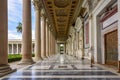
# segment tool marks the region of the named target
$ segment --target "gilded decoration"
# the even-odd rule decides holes
[[[74,16],[77,10],[77,8],[79,4],[77,4],[83,2],[80,0],[41,0],[45,3],[44,7],[45,5],[46,10],[50,16],[51,19],[50,19],[53,23],[55,29],[57,33],[57,36],[62,37],[63,35],[63,37],[68,35],[68,30],[70,29],[68,29],[72,23],[73,19]],[[62,32],[64,34],[61,34],[61,30]]]
[[[56,12],[56,16],[67,16],[67,12],[63,9],[57,9]]]
[[[54,3],[56,7],[61,8],[67,7],[69,5],[69,1],[71,0],[54,0]]]

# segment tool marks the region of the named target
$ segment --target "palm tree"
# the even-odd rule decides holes
[[[22,24],[23,23],[19,22],[17,27],[16,28],[18,33],[22,33]]]

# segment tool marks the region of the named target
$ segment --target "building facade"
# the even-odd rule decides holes
[[[66,43],[67,47],[67,54],[75,56],[79,58],[85,58],[92,59],[93,62],[102,64],[113,65],[117,67],[118,67],[119,57],[119,14],[119,0],[113,0],[115,1],[110,0],[104,1],[106,0],[89,0],[91,1],[84,0],[83,4],[82,5],[82,14],[78,16],[75,22],[75,25],[72,25],[69,32],[69,36]]]
[[[21,54],[22,44],[22,40],[20,39],[11,39],[9,40],[8,41],[8,54]],[[35,53],[34,49],[35,51],[35,42],[36,41],[32,40],[32,53]]]

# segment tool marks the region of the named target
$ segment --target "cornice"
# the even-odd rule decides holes
[[[56,34],[56,30],[54,26],[53,21],[48,13],[47,7],[45,5],[45,0],[40,0],[43,5],[43,6],[45,13],[45,14],[48,19],[49,23],[52,27],[50,27],[54,30],[52,32],[56,37],[57,35]]]

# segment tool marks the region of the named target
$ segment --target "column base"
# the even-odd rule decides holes
[[[9,65],[0,65],[0,77],[2,77],[6,75],[16,71],[16,69],[11,69]]]
[[[92,55],[91,62],[91,67],[93,67],[94,61],[94,57]]]
[[[46,56],[40,58],[43,60],[46,59]]]
[[[46,55],[45,58],[48,58]]]
[[[43,59],[39,57],[35,57],[34,60],[36,62],[41,61]]]
[[[36,63],[31,59],[23,59],[17,64],[20,65],[30,65]]]

